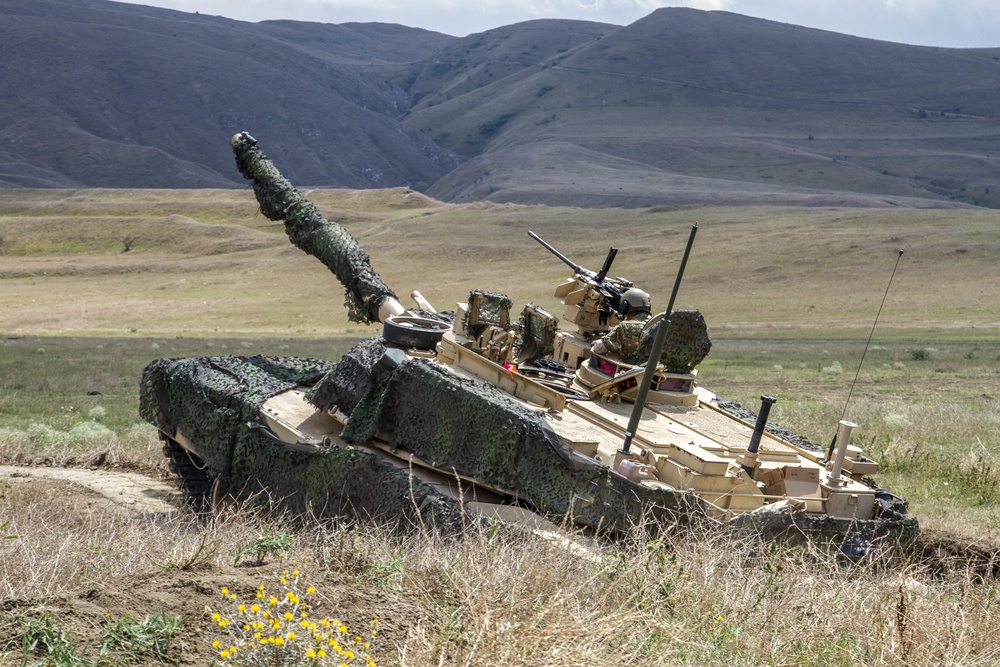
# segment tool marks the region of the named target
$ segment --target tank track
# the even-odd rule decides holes
[[[168,469],[176,475],[175,485],[184,493],[184,503],[195,512],[200,514],[207,513],[212,510],[213,489],[216,476],[198,456],[187,451],[176,441],[161,433],[160,437],[164,444],[162,450],[168,461]]]

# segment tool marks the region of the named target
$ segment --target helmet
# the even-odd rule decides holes
[[[640,289],[634,287],[627,290],[622,296],[620,303],[620,311],[624,317],[636,313],[644,312],[648,314],[651,313],[651,302],[649,294]]]

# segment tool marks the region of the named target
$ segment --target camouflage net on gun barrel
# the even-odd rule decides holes
[[[262,213],[270,220],[285,222],[285,231],[294,245],[318,259],[333,272],[346,291],[345,303],[350,320],[367,324],[378,320],[378,308],[386,298],[397,298],[372,267],[368,254],[342,226],[328,220],[282,176],[278,170],[256,144],[256,140],[245,132],[234,136],[231,142],[239,172],[253,183],[253,189]]]

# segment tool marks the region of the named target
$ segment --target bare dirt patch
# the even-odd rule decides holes
[[[136,514],[170,513],[178,511],[183,497],[172,483],[154,479],[141,474],[94,469],[5,466],[0,466],[0,480],[5,480],[12,484],[24,484],[54,482],[61,485],[63,494],[68,505],[91,507],[95,509],[115,507],[122,508]]]

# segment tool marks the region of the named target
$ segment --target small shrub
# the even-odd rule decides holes
[[[168,660],[167,647],[169,640],[185,620],[182,616],[169,615],[164,611],[158,616],[148,616],[141,622],[128,613],[118,620],[106,619],[102,628],[103,641],[101,649],[102,656],[112,652],[133,662],[147,656],[152,656],[161,661]]]
[[[74,425],[66,434],[69,444],[77,446],[99,446],[115,438],[114,432],[110,429],[96,421],[85,421]]]
[[[42,655],[44,659],[34,664],[57,665],[74,665],[83,664],[78,657],[69,630],[52,620],[50,614],[44,613],[37,618],[21,618],[21,649],[23,664],[27,664],[27,658]]]
[[[207,533],[202,533],[201,539],[193,551],[187,550],[182,542],[176,543],[169,553],[160,559],[149,558],[153,564],[165,570],[175,569],[185,571],[193,570],[200,566],[206,566],[212,563],[219,554],[221,542],[217,540],[209,541]]]
[[[900,413],[891,413],[885,415],[883,418],[883,422],[888,429],[895,430],[901,429],[910,426],[911,423],[909,418],[906,414]]]
[[[917,349],[910,350],[910,355],[913,360],[922,361],[930,359],[931,355],[931,351],[930,348],[919,348]]]
[[[263,564],[268,556],[278,556],[283,557],[290,551],[291,537],[285,530],[272,535],[266,530],[255,540],[239,545],[234,551],[234,565],[238,565],[244,556],[253,554],[258,565]]]
[[[822,367],[821,372],[825,374],[839,374],[843,373],[843,369],[841,363],[838,361],[834,361],[831,365]]]

